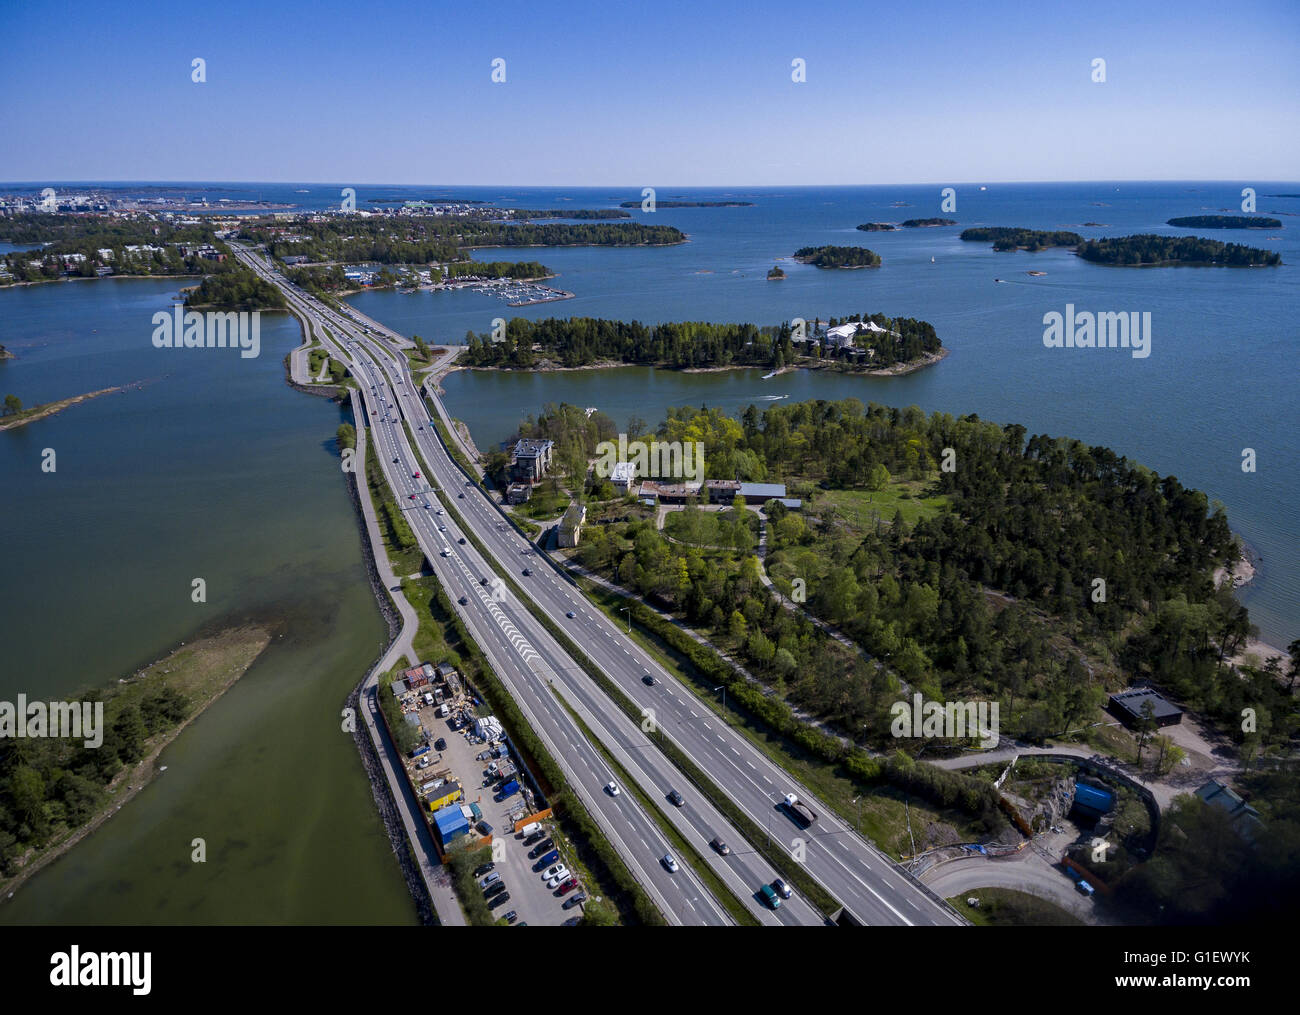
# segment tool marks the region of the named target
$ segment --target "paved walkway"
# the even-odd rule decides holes
[[[388,650],[361,683],[360,708],[403,824],[440,924],[447,926],[466,926],[466,920],[452,887],[449,873],[438,860],[429,828],[407,778],[401,759],[379,715],[378,677],[398,664],[403,657],[417,663],[412,643],[418,627],[418,616],[401,590],[400,581],[393,570],[387,556],[365,478],[367,428],[364,424],[365,414],[356,389],[351,394],[354,418],[362,424],[357,426],[356,473],[358,497],[377,572],[401,618],[402,626]]]

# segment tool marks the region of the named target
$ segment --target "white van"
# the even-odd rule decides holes
[[[525,838],[540,830],[540,823],[536,822],[531,822],[520,829],[518,834]]]

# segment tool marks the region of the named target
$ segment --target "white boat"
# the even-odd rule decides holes
[[[932,255],[931,260],[930,264],[931,263],[935,263],[935,259]]]

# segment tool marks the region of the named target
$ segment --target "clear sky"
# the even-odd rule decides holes
[[[542,2],[288,2],[156,3],[149,0],[47,5],[0,0],[0,180],[210,180],[521,185],[777,185],[1117,179],[1297,179],[1300,169],[1300,0],[1212,2],[872,2]],[[191,81],[191,60],[206,60],[206,83]],[[806,60],[806,82],[791,81],[795,58]],[[490,80],[495,58],[505,59],[505,83]],[[1095,58],[1105,59],[1105,83],[1092,81]]]

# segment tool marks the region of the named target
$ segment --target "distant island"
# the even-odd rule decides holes
[[[973,242],[992,242],[994,251],[1007,251],[1019,249],[1033,252],[1050,247],[1064,247],[1075,246],[1083,242],[1083,238],[1077,233],[1065,231],[1047,231],[1013,227],[977,227],[963,230],[959,237],[962,241]]]
[[[870,222],[857,225],[856,229],[860,231],[874,232],[883,231],[895,231],[898,227],[892,224],[875,222]]]
[[[700,201],[678,200],[655,200],[654,205],[658,208],[709,208],[732,207],[752,207],[754,202],[736,201]],[[620,208],[639,208],[643,202],[638,200],[620,202]]]
[[[1281,221],[1276,218],[1257,216],[1198,215],[1167,219],[1167,225],[1183,228],[1242,229],[1274,229],[1283,227]]]
[[[0,345],[0,360],[11,359],[16,358],[14,354],[7,350],[5,346]]]
[[[802,263],[808,263],[822,269],[846,269],[872,267],[878,267],[881,263],[881,256],[865,247],[827,245],[818,247],[803,247],[795,252],[794,258]]]
[[[786,274],[780,266],[773,266],[768,272],[766,276],[767,280],[782,280],[786,278]],[[3,352],[3,347],[0,347],[0,352]]]
[[[1240,267],[1275,266],[1282,264],[1279,253],[1198,237],[1169,237],[1149,234],[1085,241],[1075,251],[1083,259],[1097,263],[1121,266],[1217,266]]]
[[[924,219],[911,219],[905,220],[900,224],[904,228],[929,227],[940,226],[949,226],[958,224],[956,220],[941,218],[926,218]]]

